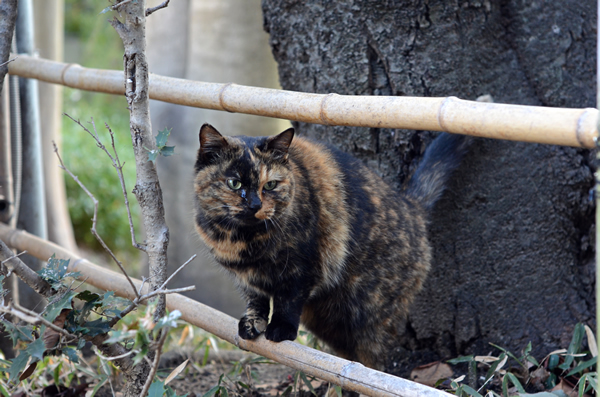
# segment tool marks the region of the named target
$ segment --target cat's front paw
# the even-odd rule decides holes
[[[295,340],[297,336],[298,332],[298,326],[296,325],[284,322],[275,322],[271,321],[267,327],[265,335],[267,339],[276,342],[280,342],[286,340]]]
[[[249,340],[254,339],[264,332],[267,327],[267,320],[259,317],[244,315],[240,320],[238,324],[238,331],[239,335],[242,339]]]

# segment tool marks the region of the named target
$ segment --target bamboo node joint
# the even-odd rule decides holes
[[[231,113],[235,113],[235,111],[228,109],[225,103],[224,98],[225,90],[229,88],[229,87],[233,85],[234,84],[230,82],[223,85],[223,86],[219,92],[219,103],[222,109],[226,111]]]
[[[451,102],[455,100],[460,100],[456,97],[452,96],[447,96],[443,101],[438,110],[437,118],[439,127],[440,126],[441,131],[448,131],[448,129],[445,124],[445,112],[447,105]]]
[[[61,72],[60,80],[62,85],[66,86],[70,86],[65,80],[65,76],[67,71],[72,67],[80,67],[80,65],[75,63],[70,63],[65,65]]]
[[[322,124],[327,126],[335,124],[328,119],[326,110],[325,109],[326,104],[327,100],[337,94],[331,93],[326,95],[325,95],[322,100],[320,106],[320,110],[319,114]]]

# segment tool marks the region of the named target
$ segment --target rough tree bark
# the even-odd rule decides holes
[[[136,164],[136,183],[133,191],[140,206],[147,241],[141,246],[148,256],[150,289],[155,292],[167,279],[167,249],[169,241],[169,230],[166,224],[162,193],[155,164],[148,160],[148,150],[156,149],[150,118],[148,86],[149,80],[146,52],[146,19],[145,15],[146,1],[141,0],[134,2],[123,1],[123,6],[115,6],[123,17],[123,22],[116,18],[110,21],[124,43],[124,71],[125,91],[130,113],[130,130]],[[128,397],[140,395],[150,371],[149,363],[144,360],[129,372],[126,372],[127,380],[124,395]],[[165,315],[165,299],[164,295],[157,298],[157,305],[154,314],[154,322]],[[149,355],[150,361],[154,357],[153,353]]]
[[[415,303],[397,348],[394,372],[406,376],[403,360],[414,363],[472,353],[487,354],[490,341],[518,352],[531,340],[536,354],[542,355],[559,346],[566,347],[574,325],[579,321],[594,325],[592,219],[593,204],[587,196],[593,182],[588,151],[556,146],[479,139],[451,183],[448,192],[433,213],[430,234],[434,249],[434,264],[427,283]],[[490,93],[496,102],[520,104],[574,107],[594,106],[595,8],[594,1],[526,1],[522,0],[480,1],[405,0],[336,2],[281,0],[263,0],[265,23],[284,89],[321,93],[429,96],[456,96],[469,100]],[[400,187],[435,134],[429,132],[321,126],[296,123],[300,133],[326,141],[362,159],[388,182]]]

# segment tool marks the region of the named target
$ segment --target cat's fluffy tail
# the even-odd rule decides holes
[[[428,210],[432,209],[436,202],[440,199],[452,172],[459,166],[462,159],[467,152],[472,141],[471,137],[458,134],[450,134],[444,132],[435,139],[427,148],[423,157],[417,169],[408,183],[406,190],[407,195],[415,199]]]

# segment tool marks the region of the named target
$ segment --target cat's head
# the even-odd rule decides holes
[[[195,166],[196,174],[195,182],[196,210],[201,211],[203,216],[218,222],[224,228],[233,228],[240,225],[253,226],[276,218],[286,210],[293,198],[294,190],[294,179],[288,156],[288,151],[295,131],[291,128],[276,136],[268,137],[248,137],[244,136],[230,137],[221,135],[215,128],[205,123],[201,128],[199,135],[200,145]]]

